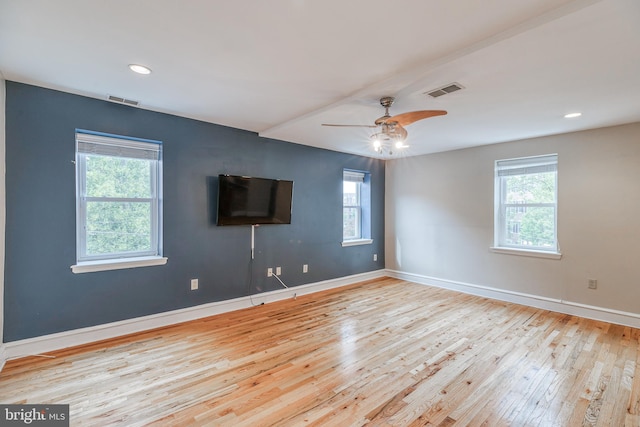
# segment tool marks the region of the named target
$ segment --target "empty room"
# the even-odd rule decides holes
[[[0,425],[147,426],[640,426],[640,61],[640,2],[633,0],[434,1],[292,0],[225,2],[198,0],[0,0],[0,357]]]

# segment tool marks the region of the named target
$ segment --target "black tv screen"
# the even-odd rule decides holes
[[[218,196],[217,225],[289,224],[291,220],[293,181],[279,180],[242,176],[218,175]]]

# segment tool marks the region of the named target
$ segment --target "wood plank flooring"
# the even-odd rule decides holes
[[[386,278],[120,338],[55,352],[52,359],[30,357],[8,362],[0,376],[0,403],[70,403],[71,426],[190,426],[194,425],[235,426],[640,426],[640,330],[516,305]]]

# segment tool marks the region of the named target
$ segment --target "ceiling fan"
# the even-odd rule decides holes
[[[404,126],[411,124],[419,120],[447,114],[445,110],[425,110],[413,111],[391,116],[389,113],[389,109],[396,99],[393,97],[388,96],[380,98],[380,103],[385,109],[385,114],[381,117],[375,120],[374,125],[356,125],[334,124],[322,124],[322,126],[345,127],[362,127],[375,128],[378,130],[370,136],[375,151],[382,154],[384,150],[388,150],[389,154],[393,154],[393,147],[400,149],[408,147],[405,143],[408,134]]]

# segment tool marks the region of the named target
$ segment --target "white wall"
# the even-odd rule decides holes
[[[386,167],[386,259],[388,269],[455,282],[484,286],[631,313],[640,314],[640,156],[640,123],[500,144],[389,161]],[[494,176],[494,160],[558,152],[558,236],[563,259],[554,260],[493,253],[489,249],[493,242]],[[587,289],[587,278],[598,279],[598,290]]]

